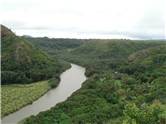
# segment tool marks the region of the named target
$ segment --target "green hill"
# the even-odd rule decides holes
[[[134,75],[137,79],[142,80],[144,82],[150,82],[156,78],[162,76],[166,77],[166,44],[162,43],[164,44],[162,44],[158,46],[152,47],[138,51],[133,53],[128,56],[128,62],[124,65],[119,68],[119,71],[123,73],[126,73],[130,75]]]
[[[84,66],[88,66],[87,68],[97,71],[101,72],[101,68],[102,70],[109,69],[115,69],[115,70],[119,68],[127,63],[128,63],[128,57],[132,54],[137,53],[135,52],[139,51],[153,47],[154,47],[166,44],[164,43],[166,42],[154,41],[142,41],[122,40],[91,40],[90,41],[78,47],[73,49],[69,52],[63,52],[63,54],[60,54],[61,57],[68,61],[72,61],[73,62],[78,63]]]
[[[2,25],[1,26],[1,46],[2,44],[1,51],[2,54],[1,59],[1,64],[2,84],[19,83],[26,83],[36,81],[43,80],[53,77],[51,76],[56,76],[61,70],[61,66],[57,60],[56,59],[52,59],[47,55],[39,49],[28,43],[25,39],[15,35],[11,30],[6,27]]]
[[[62,57],[58,55],[61,53],[67,52],[74,48],[78,47],[83,44],[85,40],[77,39],[69,39],[59,38],[55,38],[39,37],[37,38],[24,36],[22,37],[24,38],[29,42],[34,45],[40,48],[46,52],[50,55],[54,57],[56,57],[58,56],[60,58]]]

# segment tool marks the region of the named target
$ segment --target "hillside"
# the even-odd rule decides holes
[[[38,38],[30,37],[23,36],[23,38],[24,38],[29,42],[34,45],[40,48],[46,52],[50,55],[54,57],[58,57],[56,56],[61,57],[57,55],[59,55],[59,53],[62,53],[62,51],[65,52],[67,52],[74,48],[81,46],[86,40],[76,39],[71,39],[55,38],[39,37]]]
[[[102,40],[94,41],[92,40],[78,47],[71,50],[69,51],[71,52],[62,52],[59,56],[64,59],[68,61],[72,61],[72,62],[81,64],[81,65],[85,66],[91,70],[102,72],[101,71],[100,69],[102,68],[102,70],[108,69],[110,70],[114,69],[115,70],[119,70],[120,67],[127,64],[129,60],[128,59],[129,56],[136,53],[136,52],[150,48],[156,47],[158,46],[165,45],[166,43],[161,41],[142,41],[122,40]]]
[[[1,26],[1,38],[2,49],[1,53],[2,53],[1,59],[2,79],[2,84],[19,83],[27,83],[42,80],[48,79],[59,74],[61,71],[61,66],[57,59],[52,59],[46,54],[39,49],[30,44],[23,38],[16,36],[11,30],[6,27],[2,25]]]
[[[150,82],[157,78],[158,77],[166,77],[166,44],[161,44],[161,45],[141,50],[129,55],[128,58],[128,62],[124,65],[119,68],[119,71],[123,73],[127,73],[127,74],[135,76],[135,78],[141,80],[143,82]]]
[[[25,38],[31,43],[37,46],[45,51],[49,54],[53,56],[55,55],[62,59],[70,61],[83,61],[86,63],[88,59],[90,61],[96,59],[96,61],[104,61],[109,60],[107,61],[119,60],[127,60],[127,56],[132,53],[140,50],[148,48],[157,46],[162,44],[166,44],[161,40],[157,41],[140,41],[124,40],[120,40],[114,39],[110,40],[94,39],[56,39],[52,38],[52,39],[46,37],[42,38],[43,37],[39,38],[27,37]],[[86,62],[84,61],[85,59],[86,61]]]

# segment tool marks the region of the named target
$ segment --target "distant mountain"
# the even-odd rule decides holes
[[[47,79],[53,77],[51,76],[56,76],[56,75],[60,70],[60,66],[59,62],[55,59],[50,58],[50,57],[39,49],[35,47],[29,43],[23,38],[16,36],[11,30],[6,27],[2,25],[1,26],[1,46],[2,44],[1,51],[1,64],[2,84],[15,83],[25,83],[37,81]]]
[[[93,60],[107,62],[112,63],[116,62],[116,66],[118,61],[124,63],[124,61],[127,61],[128,56],[131,54],[144,49],[152,47],[159,46],[163,44],[165,44],[165,42],[157,41],[146,42],[142,41],[123,40],[90,40],[90,41],[85,43],[78,47],[70,50],[70,52],[61,54],[62,57],[63,55],[65,59],[73,60],[77,62],[81,62],[82,64],[82,61],[86,60],[85,63],[86,65],[87,60],[93,62],[95,61]],[[66,54],[68,55],[65,55]],[[72,59],[73,58],[75,59]]]
[[[24,35],[21,37],[28,38],[32,38],[32,36],[28,35]]]
[[[29,42],[34,45],[40,48],[49,54],[54,57],[54,56],[57,57],[57,56],[60,57],[62,57],[57,55],[59,55],[58,53],[63,51],[67,52],[74,48],[78,47],[83,44],[85,40],[77,39],[72,39],[56,38],[40,37],[36,38],[32,37],[27,37],[23,36],[23,38],[24,38]]]

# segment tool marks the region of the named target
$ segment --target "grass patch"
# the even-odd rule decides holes
[[[28,104],[31,104],[32,102],[40,97],[50,89],[50,85],[49,85],[48,81],[43,81],[39,82],[31,84],[19,85],[21,84],[7,85],[2,85],[1,88],[1,98],[2,102],[1,107],[1,116],[4,117],[4,116],[16,111],[24,106]]]

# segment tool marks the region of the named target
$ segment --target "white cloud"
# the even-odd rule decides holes
[[[165,30],[164,9],[165,7],[164,0],[11,0],[2,0],[0,10],[1,22],[10,28],[11,28],[19,35],[28,34],[26,35],[38,36],[61,37],[92,38],[143,38],[141,37],[148,38],[166,38]]]

